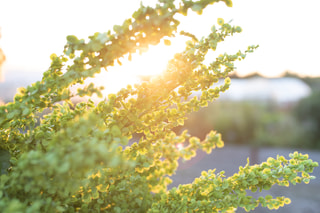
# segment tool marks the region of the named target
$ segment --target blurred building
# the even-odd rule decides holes
[[[232,79],[230,88],[226,92],[221,94],[219,100],[244,101],[272,102],[277,104],[281,106],[290,106],[296,103],[301,99],[310,95],[312,91],[310,87],[306,83],[301,80],[297,78],[288,77],[278,78],[274,78],[252,77],[254,78],[240,79]],[[200,97],[201,91],[198,91],[193,94]],[[224,83],[222,82],[217,85]]]

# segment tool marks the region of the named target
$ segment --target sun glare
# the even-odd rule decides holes
[[[161,74],[166,68],[168,61],[173,58],[175,54],[184,50],[185,45],[185,40],[180,38],[180,39],[175,38],[171,40],[171,46],[166,46],[165,44],[161,43],[156,46],[149,46],[149,50],[145,52],[140,55],[139,53],[132,54],[132,59],[130,62],[127,55],[126,58],[120,58],[121,65],[115,63],[114,67],[109,67],[108,72],[103,72],[96,77],[96,81],[97,85],[101,85],[105,87],[105,95],[111,93],[115,93],[129,84],[134,85],[132,84],[139,83],[146,76],[155,76]]]
[[[176,147],[179,151],[183,149],[184,147],[183,143],[178,143],[177,145],[176,143]]]
[[[124,68],[129,70],[134,73],[138,76],[145,75],[157,75],[162,73],[166,68],[167,62],[174,57],[174,54],[181,52],[184,48],[184,44],[178,39],[177,38],[170,40],[172,41],[171,45],[167,46],[162,42],[155,46],[150,45],[148,51],[142,54],[136,53],[132,55],[132,61],[126,61]]]

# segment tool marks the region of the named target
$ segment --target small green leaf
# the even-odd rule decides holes
[[[121,136],[121,132],[120,128],[116,125],[115,125],[111,127],[111,134],[115,137],[120,137]]]
[[[198,12],[201,12],[203,8],[200,4],[195,4],[191,7],[192,11]]]
[[[114,210],[115,213],[121,213],[121,208],[119,207],[115,207]]]
[[[139,198],[135,198],[135,202],[139,205],[137,206],[141,206],[142,202],[143,201]]]
[[[71,43],[77,43],[78,42],[78,38],[74,35],[68,35],[67,37],[67,41]]]
[[[224,19],[220,18],[219,17],[217,22],[221,27],[224,23]]]
[[[28,114],[29,114],[30,110],[29,108],[24,108],[22,112],[22,116],[23,114],[24,116]]]

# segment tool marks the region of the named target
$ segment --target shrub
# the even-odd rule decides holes
[[[268,190],[273,184],[286,185],[307,182],[313,177],[309,175],[318,164],[308,159],[308,155],[293,153],[288,160],[281,156],[276,159],[271,158],[259,165],[240,167],[240,171],[227,179],[222,172],[217,174],[212,170],[205,172],[192,183],[167,190],[167,186],[171,181],[169,177],[176,171],[178,158],[191,159],[199,148],[209,153],[213,148],[224,146],[220,136],[212,130],[203,141],[184,132],[178,136],[173,132],[173,128],[183,124],[187,114],[197,110],[215,99],[230,86],[230,79],[226,77],[234,68],[233,61],[245,58],[246,54],[253,51],[256,47],[251,45],[244,53],[240,51],[233,55],[225,54],[218,57],[207,67],[202,62],[209,49],[215,50],[217,44],[229,36],[241,31],[240,27],[232,26],[219,18],[219,29],[212,27],[212,31],[206,38],[198,39],[190,33],[181,32],[190,39],[184,52],[175,55],[169,63],[168,68],[160,77],[141,84],[124,88],[116,94],[111,94],[96,105],[91,100],[73,105],[69,99],[74,96],[90,96],[95,93],[101,96],[101,88],[91,84],[79,89],[75,95],[70,92],[70,86],[81,82],[113,64],[119,59],[151,44],[157,44],[165,37],[175,36],[179,22],[173,16],[179,13],[186,15],[189,9],[201,13],[206,6],[216,1],[182,1],[178,7],[169,0],[161,0],[155,8],[143,6],[121,25],[115,25],[113,32],[95,33],[88,42],[75,36],[68,36],[64,52],[61,56],[51,55],[51,67],[43,74],[42,80],[20,90],[13,102],[0,107],[0,128],[1,148],[8,151],[10,155],[10,166],[0,178],[0,212],[14,212],[209,212],[232,211],[239,207],[251,210],[260,204],[271,209],[288,204],[290,199],[282,197],[273,198],[269,195],[255,199],[246,194],[246,190]],[[52,112],[47,115],[36,126],[38,113],[46,108],[51,108]],[[144,133],[139,141],[128,146],[128,140],[136,133]],[[200,98],[187,99],[193,90],[203,90]],[[225,84],[214,89],[209,88],[220,78],[225,78]],[[231,6],[231,1],[225,0],[226,5]]]
[[[320,91],[314,91],[310,96],[303,99],[299,102],[295,109],[295,115],[296,117],[299,121],[304,132],[305,141],[310,147],[315,148],[320,148],[320,131],[319,133],[320,125]]]
[[[181,132],[181,129],[188,129],[192,134],[204,139],[208,130],[213,129],[217,130],[222,135],[222,139],[229,144],[254,145],[257,146],[273,146],[314,148],[307,143],[301,144],[301,141],[304,140],[304,133],[298,121],[291,110],[282,110],[277,107],[256,102],[236,101],[218,101],[211,104],[206,108],[200,110],[200,111],[189,116],[184,126],[180,128],[177,132]]]

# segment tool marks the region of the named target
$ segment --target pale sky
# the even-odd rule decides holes
[[[231,23],[242,27],[243,32],[225,41],[218,50],[219,54],[225,52],[232,53],[251,45],[260,44],[259,49],[244,60],[236,64],[238,72],[243,75],[255,72],[259,72],[266,76],[272,77],[279,75],[287,70],[303,75],[320,76],[320,68],[319,64],[320,36],[319,24],[320,18],[320,0],[234,0],[232,9],[221,3],[210,5],[201,16],[191,12],[189,17],[177,16],[181,22],[180,30],[190,31],[200,37],[206,35],[210,32],[211,26],[217,22],[217,18],[222,18],[227,22],[232,19]],[[76,0],[57,0],[53,1],[37,0],[0,0],[0,24],[2,35],[0,46],[6,54],[7,60],[3,68],[5,76],[16,71],[33,72],[43,72],[49,67],[50,63],[49,57],[52,53],[61,54],[66,41],[66,35],[75,35],[79,38],[84,38],[97,32],[106,32],[116,24],[121,24],[127,18],[131,17],[132,13],[139,7],[140,0],[92,0],[88,1]],[[140,66],[149,62],[149,70],[156,65],[150,61],[152,57],[160,58],[159,63],[165,63],[160,60],[166,60],[176,51],[182,48],[184,41],[174,41],[170,50],[160,46],[158,51],[155,47],[154,52],[161,52],[162,55],[149,56],[149,59],[140,59],[141,63],[135,66],[131,64],[124,67],[136,70]],[[147,4],[154,1],[144,0]],[[141,72],[146,75],[146,70]]]

